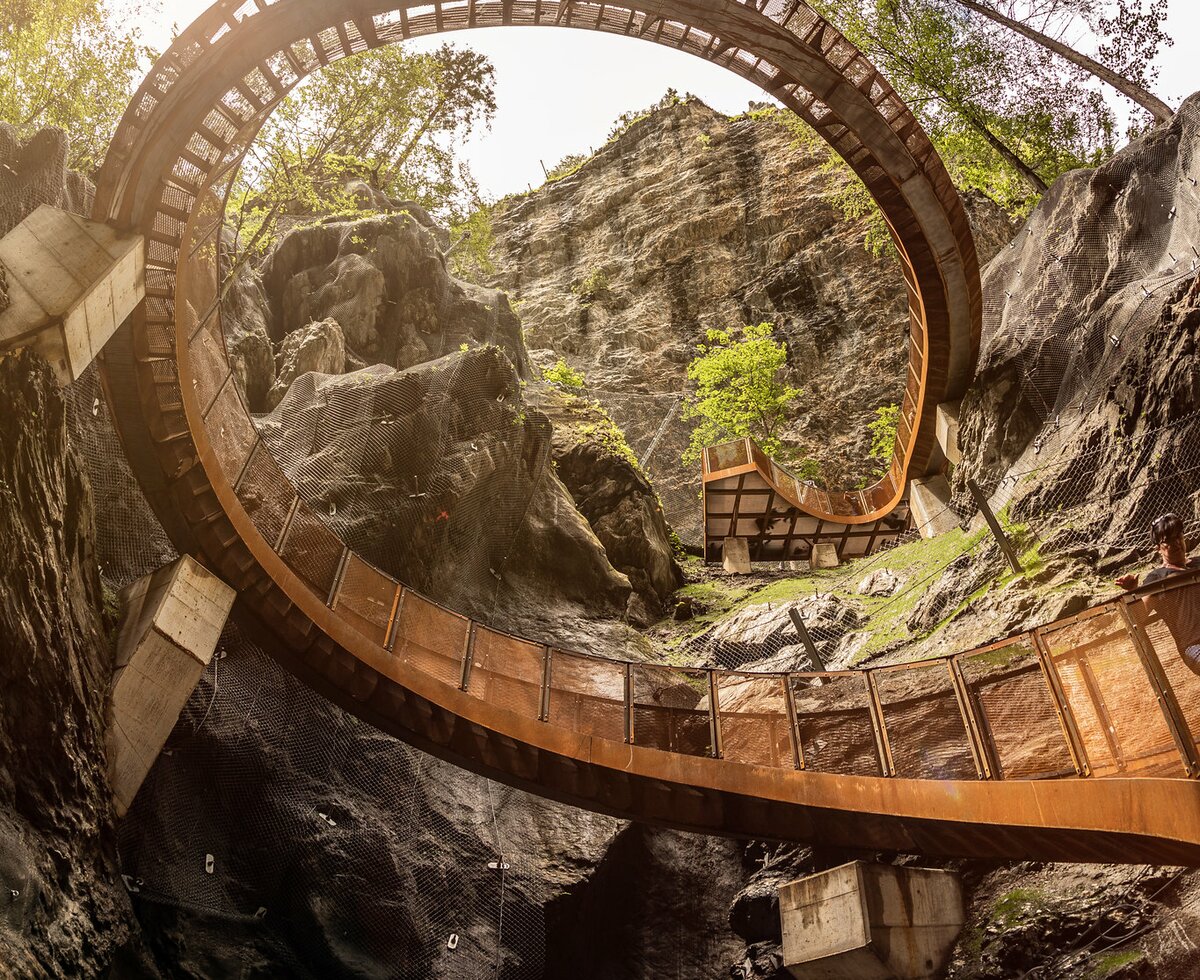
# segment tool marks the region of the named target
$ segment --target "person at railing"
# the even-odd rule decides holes
[[[1169,630],[1184,661],[1194,673],[1200,674],[1200,584],[1148,595],[1142,604],[1148,612],[1158,614]],[[1152,539],[1158,550],[1162,565],[1148,573],[1141,585],[1151,585],[1179,575],[1200,570],[1200,557],[1188,559],[1189,543],[1185,536],[1184,522],[1177,514],[1169,513],[1154,521],[1151,527]],[[1116,584],[1127,592],[1139,588],[1139,579],[1135,573],[1117,579]]]

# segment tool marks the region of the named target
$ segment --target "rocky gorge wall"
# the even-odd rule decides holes
[[[850,186],[847,169],[828,166],[829,150],[769,108],[732,119],[691,98],[650,112],[597,151],[577,171],[527,194],[500,202],[495,219],[497,281],[518,308],[533,359],[545,368],[560,356],[583,373],[600,400],[627,428],[631,442],[640,442],[638,428],[655,429],[671,406],[664,403],[656,414],[625,405],[634,392],[683,392],[687,366],[708,330],[771,321],[788,346],[791,380],[802,388],[787,435],[800,454],[818,461],[830,483],[850,487],[870,473],[868,426],[877,408],[897,403],[902,396],[908,322],[906,291],[899,266],[891,255],[874,256],[863,247],[868,223],[846,219],[839,202]],[[967,200],[984,263],[1008,242],[1014,229],[998,208],[980,197]],[[652,465],[660,492],[696,483],[696,471],[664,456]]]

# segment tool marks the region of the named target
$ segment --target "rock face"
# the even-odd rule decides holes
[[[529,370],[519,322],[503,293],[455,280],[447,274],[444,256],[434,233],[405,212],[352,222],[336,222],[295,229],[286,235],[271,254],[262,271],[262,284],[270,303],[268,329],[275,342],[314,321],[334,318],[343,329],[348,359],[355,367],[379,363],[402,369],[439,358],[466,345],[494,344],[505,351],[521,378],[528,378]]]
[[[105,713],[112,667],[109,624],[102,617],[101,587],[93,542],[95,533],[90,490],[77,456],[67,447],[66,404],[46,364],[27,352],[0,361],[0,491],[0,749],[0,962],[7,977],[101,977],[128,944],[134,930],[131,909],[115,863],[113,817],[104,752]]]
[[[1197,518],[1195,456],[1200,433],[1190,416],[1200,409],[1200,358],[1196,344],[1200,297],[1192,246],[1200,237],[1200,214],[1195,203],[1194,182],[1200,178],[1200,96],[1186,101],[1174,120],[1135,142],[1094,171],[1079,171],[1062,177],[1039,205],[1022,234],[986,269],[984,337],[978,377],[963,403],[959,432],[965,461],[955,474],[954,490],[963,495],[968,477],[992,486],[1009,474],[1040,468],[1037,480],[1022,480],[1011,509],[1015,519],[1061,509],[1070,519],[1074,540],[1059,539],[1059,547],[1091,543],[1094,561],[1134,542],[1143,552],[1149,545],[1147,526],[1158,515],[1173,508],[1191,520]],[[1035,528],[1047,540],[1056,526]]]
[[[614,423],[596,403],[575,395],[551,391],[542,393],[537,402],[553,423],[553,458],[556,473],[569,490],[576,505],[603,544],[609,561],[617,570],[628,576],[634,592],[628,613],[636,624],[647,627],[661,617],[672,594],[683,585],[683,574],[674,556],[670,532],[658,497]]]
[[[302,374],[311,373],[334,375],[344,374],[346,366],[346,350],[344,333],[336,320],[326,319],[298,329],[285,337],[281,345],[275,382],[268,393],[266,401],[269,408],[274,409],[284,397],[294,381]]]
[[[90,214],[95,187],[86,177],[67,169],[69,143],[65,132],[57,129],[44,129],[23,143],[14,127],[0,122],[0,237],[6,234],[39,206],[46,204],[79,214]]]
[[[507,204],[495,220],[500,285],[519,301],[531,348],[549,348],[582,370],[620,424],[656,428],[669,406],[652,419],[622,411],[626,391],[682,391],[686,367],[707,329],[771,321],[789,345],[789,367],[805,392],[796,408],[794,435],[836,480],[866,477],[867,469],[846,462],[866,459],[874,408],[898,402],[903,386],[908,321],[905,290],[898,265],[890,258],[876,259],[863,249],[864,226],[846,221],[835,201],[847,186],[845,175],[828,170],[824,146],[803,141],[775,115],[729,119],[694,99],[650,114],[602,149],[575,174]],[[1008,239],[1009,225],[987,202],[977,202],[979,244],[986,260]],[[632,443],[641,444],[641,432],[628,431]]]
[[[577,640],[563,624],[584,620],[621,620],[630,596],[630,580],[612,567],[599,541],[551,466],[551,428],[546,416],[523,405],[518,374],[500,347],[483,347],[401,371],[379,367],[340,377],[308,374],[295,383],[275,411],[260,419],[260,430],[304,497],[322,513],[350,546],[380,568],[442,603],[507,628],[531,630],[541,639],[563,643]]]

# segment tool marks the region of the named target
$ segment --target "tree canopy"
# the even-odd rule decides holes
[[[1144,89],[1154,78],[1153,58],[1170,40],[1161,28],[1162,0],[1029,0],[814,0],[814,4],[877,64],[920,119],[960,188],[982,192],[1017,217],[1028,213],[1049,185],[1067,170],[1095,165],[1114,151],[1118,119],[1095,78],[1121,85],[1124,93],[1142,92],[1146,108],[1161,104]],[[1092,37],[1096,51],[1089,57],[1063,39],[1076,36]],[[852,194],[847,202],[862,215],[860,203]]]
[[[148,6],[142,3],[125,3],[119,9],[109,0],[0,0],[0,120],[13,125],[24,138],[44,127],[61,127],[72,136],[68,166],[86,173],[98,168],[142,71],[154,55],[142,42],[136,23]]]
[[[446,44],[429,53],[410,53],[400,46],[385,47],[338,62],[306,81],[277,109],[250,150],[229,202],[238,253],[254,255],[266,249],[280,225],[328,214],[359,216],[377,211],[385,198],[418,204],[449,225],[468,224],[479,209],[477,187],[457,148],[477,125],[489,125],[495,110],[494,71],[488,59],[475,51]]]
[[[752,436],[769,455],[781,456],[784,448],[778,435],[788,419],[788,407],[802,392],[786,382],[785,373],[787,354],[786,344],[774,339],[772,323],[761,323],[736,329],[707,331],[707,343],[699,345],[697,355],[688,366],[687,375],[695,390],[684,403],[683,418],[697,420],[689,445],[682,458],[685,463],[696,463],[705,447],[732,438]]]

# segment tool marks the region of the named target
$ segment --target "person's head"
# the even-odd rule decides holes
[[[1186,556],[1186,547],[1184,539],[1184,523],[1180,517],[1173,513],[1168,513],[1155,520],[1150,527],[1153,541],[1164,560],[1173,560],[1177,561]]]

